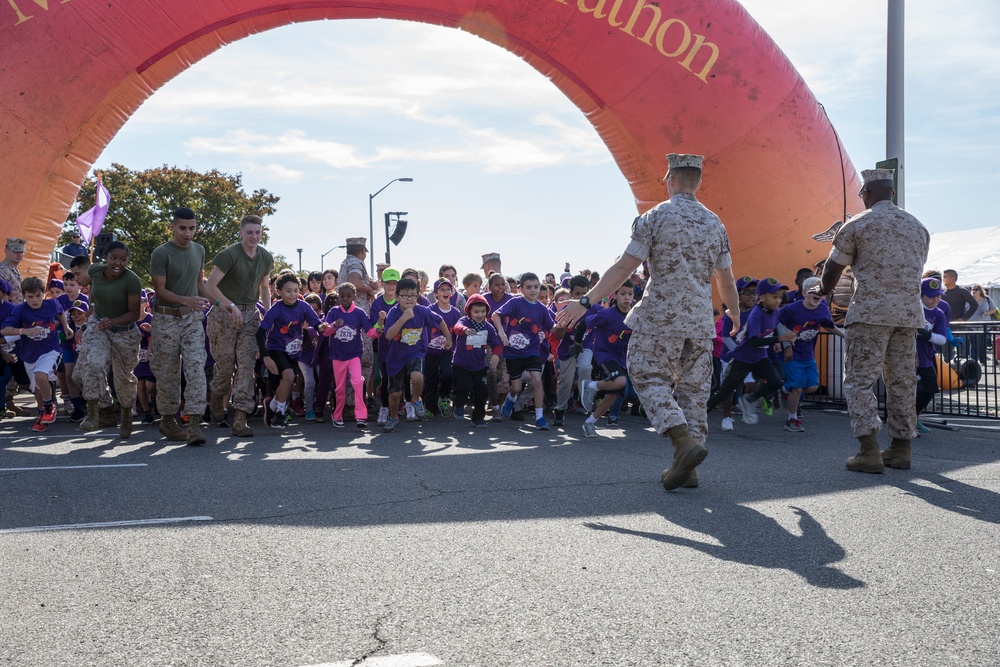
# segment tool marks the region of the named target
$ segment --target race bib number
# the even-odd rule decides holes
[[[429,348],[435,350],[445,350],[445,339],[443,335],[440,335],[433,338],[429,341]]]
[[[302,339],[296,339],[291,341],[286,345],[285,352],[289,355],[297,355],[301,352],[302,348]]]
[[[149,350],[145,348],[139,348],[139,362],[141,363],[149,361],[150,357]]]
[[[477,347],[481,348],[487,346],[488,336],[488,332],[484,329],[483,331],[471,332],[466,335],[467,346],[472,347]]]
[[[410,328],[408,329],[404,328],[401,332],[400,337],[400,341],[405,344],[411,346],[415,345],[421,340],[422,328]]]
[[[798,332],[796,341],[812,341],[819,333],[819,329],[813,329],[809,330],[805,330]]]
[[[335,339],[341,342],[352,342],[356,337],[356,330],[351,327],[340,327],[335,334]]]
[[[527,348],[530,346],[531,342],[529,338],[523,334],[519,333],[515,333],[508,338],[509,347],[518,350],[522,350]]]

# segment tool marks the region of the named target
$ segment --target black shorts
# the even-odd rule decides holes
[[[283,351],[270,350],[268,352],[269,357],[274,361],[278,369],[278,375],[283,374],[284,370],[291,370],[295,371],[298,367],[297,362],[293,360]]]
[[[626,375],[626,370],[620,364],[615,361],[610,361],[599,364],[600,372],[604,381],[611,381]]]
[[[516,358],[506,358],[505,360],[508,373],[511,380],[515,380],[520,379],[524,372],[537,372],[541,373],[544,366],[541,357]]]
[[[420,356],[407,361],[403,369],[389,378],[388,387],[390,393],[395,393],[402,392],[407,385],[412,373],[416,372],[422,375],[424,371],[424,359]]]

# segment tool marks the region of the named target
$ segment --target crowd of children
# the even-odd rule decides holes
[[[549,430],[548,409],[559,427],[574,407],[588,415],[581,428],[585,437],[596,437],[599,418],[616,425],[623,402],[632,401],[634,414],[642,414],[625,369],[630,331],[625,318],[643,289],[637,275],[568,332],[556,325],[556,316],[566,303],[585,294],[592,282],[588,276],[563,274],[559,285],[554,274],[523,273],[512,286],[506,277],[496,272],[483,281],[479,274],[466,274],[458,288],[454,266],[445,265],[429,289],[427,275],[415,269],[382,269],[379,291],[369,311],[355,304],[356,288],[332,271],[303,278],[287,270],[271,277],[273,305],[264,312],[258,333],[260,402],[266,426],[282,429],[294,417],[345,427],[345,414],[361,429],[368,427],[368,405],[378,408],[377,424],[387,433],[397,429],[401,421],[429,420],[435,415],[470,420],[475,427],[485,427],[488,421],[523,420],[522,409],[530,405],[537,430]],[[742,327],[734,336],[725,309],[717,322],[714,388],[707,409],[722,405],[722,430],[734,430],[733,413],[739,411],[745,424],[757,424],[761,410],[769,415],[782,401],[786,408],[785,430],[804,432],[799,404],[803,395],[817,391],[820,382],[814,353],[819,331],[841,336],[825,299],[809,292],[820,280],[801,269],[793,292],[775,278],[737,280]],[[35,277],[21,284],[25,303],[15,306],[7,302],[12,287],[0,279],[1,377],[31,389],[40,411],[33,430],[56,420],[54,389],[62,390],[70,422],[84,419],[81,391],[72,379],[80,337],[78,330],[87,319],[88,299],[70,271],[60,280],[52,280],[47,288]],[[928,326],[919,333],[918,411],[924,409],[936,391],[933,346],[944,343],[948,318],[940,309],[941,280],[928,277],[921,286]],[[156,380],[150,369],[151,295],[143,291],[139,363],[134,372],[138,382],[138,415],[145,424],[156,420]],[[365,337],[375,340],[374,377],[362,377],[361,359]],[[0,416],[10,415],[4,396]]]

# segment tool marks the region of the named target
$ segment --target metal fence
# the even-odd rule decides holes
[[[943,415],[1000,419],[1000,369],[998,365],[997,348],[1000,341],[1000,322],[953,323],[951,328],[955,337],[963,340],[957,345],[947,344],[941,348],[938,357],[938,382],[940,390],[925,412]],[[804,399],[812,403],[846,404],[843,391],[844,351],[844,339],[825,333],[817,337],[816,356],[820,374],[820,391]],[[885,406],[885,388],[880,380],[876,388],[881,408]]]

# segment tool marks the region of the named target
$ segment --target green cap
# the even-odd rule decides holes
[[[391,268],[387,268],[382,272],[381,279],[383,282],[394,281],[399,281],[401,276],[398,270]]]

